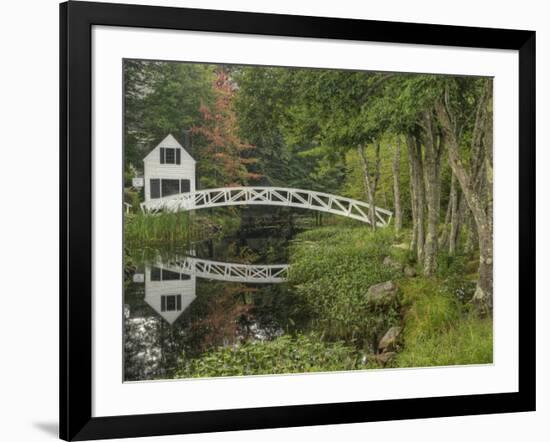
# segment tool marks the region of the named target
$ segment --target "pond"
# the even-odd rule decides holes
[[[143,244],[131,250],[134,268],[126,274],[124,301],[124,324],[125,328],[124,375],[126,381],[172,378],[175,370],[188,358],[196,358],[213,348],[231,346],[243,341],[259,341],[268,340],[303,329],[310,320],[310,315],[284,281],[284,270],[277,266],[270,275],[265,272],[265,266],[287,264],[289,244],[294,235],[305,228],[296,226],[296,220],[288,216],[274,216],[268,211],[260,209],[242,213],[240,227],[235,231],[186,244],[156,245]],[[225,263],[245,265],[229,271]]]

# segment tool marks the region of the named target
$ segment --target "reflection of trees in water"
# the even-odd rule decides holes
[[[243,284],[212,281],[200,281],[197,285],[198,296],[186,311],[171,326],[142,301],[137,302],[140,295],[130,296],[129,316],[125,322],[125,380],[145,380],[157,378],[170,378],[174,370],[181,364],[182,358],[196,358],[213,348],[230,346],[241,341],[269,340],[303,327],[307,320],[308,316],[302,305],[298,304],[294,295],[284,284],[251,286]]]
[[[188,356],[197,355],[213,347],[233,345],[240,337],[240,329],[242,320],[249,314],[251,306],[241,301],[242,294],[255,290],[242,284],[210,283],[208,293],[202,293],[198,300],[190,307],[196,311],[190,311],[190,331],[198,338],[194,347],[193,351],[188,352]],[[202,311],[197,316],[197,310]]]
[[[157,373],[160,366],[161,350],[158,344],[158,330],[159,322],[157,318],[153,317],[137,317],[133,318],[127,318],[125,322],[125,343],[124,347],[125,369],[125,381],[152,379]]]
[[[196,288],[196,298],[171,326],[144,301],[145,295],[144,284],[130,282],[132,276],[128,273],[125,285],[125,301],[128,311],[125,323],[125,380],[145,380],[159,378],[171,378],[174,370],[181,366],[182,359],[198,358],[210,349],[233,345],[239,341],[270,340],[306,327],[310,316],[286,284],[245,284],[197,279]],[[252,264],[265,264],[286,262],[288,241],[292,230],[292,217],[284,211],[254,220],[262,210],[254,210],[249,213],[250,217],[242,222],[241,229],[232,236],[195,243],[193,247],[195,256],[214,260]],[[186,250],[179,248],[157,249],[147,247],[134,250],[133,260],[140,268],[160,257],[168,262],[173,256],[185,254]]]

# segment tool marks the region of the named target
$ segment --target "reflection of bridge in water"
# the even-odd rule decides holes
[[[203,278],[215,280],[248,283],[280,283],[286,280],[288,265],[284,264],[270,265],[260,265],[244,264],[220,262],[192,257],[186,257],[182,259],[171,260],[169,263],[162,264],[164,268],[172,271],[179,272]]]
[[[309,190],[275,187],[229,187],[225,188],[207,189],[172,195],[161,198],[148,200],[141,205],[142,209],[151,212],[156,212],[164,210],[174,212],[226,206],[249,205],[265,205],[291,207],[314,210],[344,216],[371,224],[370,215],[371,206],[365,202],[331,194]],[[374,215],[377,226],[384,227],[390,223],[392,216],[392,212],[375,206]]]
[[[260,265],[229,263],[202,259],[188,256],[174,258],[164,261],[159,259],[153,264],[145,266],[145,274],[135,279],[145,283],[145,302],[171,325],[192,303],[196,297],[196,278],[198,277],[212,280],[247,283],[282,283],[287,279],[288,265],[284,264],[276,265]]]

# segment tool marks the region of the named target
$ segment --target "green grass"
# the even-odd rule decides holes
[[[137,242],[159,242],[188,241],[191,237],[190,222],[188,213],[183,212],[181,213],[168,213],[156,214],[138,213],[125,216],[125,241],[130,243]]]
[[[395,367],[409,367],[478,364],[491,363],[493,358],[492,317],[480,318],[463,303],[459,297],[447,291],[445,283],[440,279],[419,277],[415,279],[404,280],[400,283],[403,294],[403,302],[405,307],[404,320],[404,330],[402,351],[396,356]]]
[[[226,235],[236,230],[239,225],[239,219],[229,215],[212,214],[205,218],[189,212],[168,213],[150,214],[139,212],[125,216],[124,227],[125,242],[129,244],[186,242],[201,239],[206,236],[213,237],[222,233]]]

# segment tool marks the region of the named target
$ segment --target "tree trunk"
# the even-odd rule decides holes
[[[418,183],[418,203],[417,212],[418,222],[417,229],[418,227],[417,242],[417,262],[422,263],[424,259],[425,231],[425,189],[423,175],[424,177],[422,157],[422,146],[419,138],[415,137],[416,150],[417,174],[416,179]]]
[[[433,275],[437,268],[438,242],[438,234],[440,219],[440,200],[441,186],[440,173],[441,153],[443,149],[443,138],[437,134],[435,123],[433,120],[432,110],[423,113],[423,123],[425,132],[424,143],[424,176],[427,212],[427,226],[424,250],[424,274],[427,276]]]
[[[465,253],[469,254],[473,254],[476,249],[478,248],[479,242],[477,231],[477,227],[473,218],[470,211],[468,211],[466,222],[466,226],[468,234],[466,241],[465,248]]]
[[[462,222],[465,204],[463,195],[458,193],[458,189],[457,189],[454,196],[452,204],[451,223],[450,231],[449,236],[449,246],[448,251],[451,256],[456,254],[457,245],[459,242],[461,224]]]
[[[442,232],[439,239],[439,248],[443,249],[447,247],[449,239],[449,233],[451,221],[452,207],[455,200],[456,190],[456,179],[454,175],[455,174],[451,174],[451,183],[448,202],[446,212],[445,219]]]
[[[473,298],[474,303],[480,307],[482,311],[491,311],[492,307],[493,279],[493,233],[489,223],[481,224],[481,229],[478,224],[479,249],[480,253],[480,262],[478,272],[479,276],[477,286]]]
[[[416,252],[418,262],[423,262],[424,254],[424,213],[425,199],[421,150],[421,145],[419,139],[409,132],[407,139],[407,143],[409,159],[411,179],[411,205],[413,216],[413,237],[411,243],[411,250]]]
[[[416,253],[418,238],[418,216],[417,212],[418,202],[418,186],[415,155],[416,157],[415,150],[416,150],[414,140],[412,134],[407,134],[407,149],[409,161],[410,187],[411,215],[412,213],[412,233],[411,237],[410,250]]]
[[[393,162],[393,182],[394,204],[395,216],[394,220],[395,226],[395,230],[396,234],[399,234],[402,228],[402,212],[401,203],[400,180],[400,174],[401,152],[401,137],[399,134],[397,137],[397,142]]]
[[[492,90],[490,80],[487,80],[478,107],[472,140],[472,151],[476,148],[481,146],[482,139],[485,149],[476,149],[484,158],[487,188],[484,193],[477,184],[477,171],[472,169],[468,170],[460,155],[460,141],[452,121],[457,121],[448,113],[450,112],[442,101],[436,102],[436,108],[438,119],[448,138],[448,154],[451,167],[459,182],[465,199],[476,223],[479,242],[479,276],[473,300],[482,311],[490,311],[492,307],[493,285],[492,269],[493,257],[492,185],[492,110]],[[483,138],[480,134],[484,132]],[[479,146],[474,145],[479,142]]]
[[[380,165],[380,146],[377,142],[375,151],[376,155],[375,169],[373,172],[373,176],[371,179],[369,168],[369,164],[363,145],[358,146],[358,153],[363,166],[365,188],[369,207],[369,218],[371,227],[373,231],[376,230],[376,225],[375,196],[376,188],[378,184]]]

